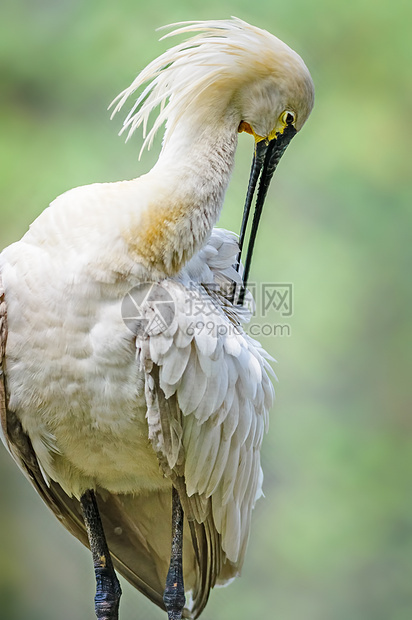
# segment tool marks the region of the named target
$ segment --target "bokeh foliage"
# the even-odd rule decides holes
[[[179,20],[225,18],[235,14],[278,35],[304,56],[316,83],[317,104],[308,125],[292,144],[280,166],[268,199],[253,270],[256,282],[293,282],[294,313],[290,320],[291,336],[266,337],[265,345],[278,361],[277,401],[263,452],[266,497],[256,509],[250,546],[242,578],[227,589],[214,592],[204,620],[271,618],[286,620],[408,620],[412,612],[412,429],[410,385],[411,319],[411,226],[410,151],[412,82],[410,78],[410,4],[402,0],[336,2],[329,0],[249,3],[242,0],[153,2],[92,0],[2,0],[0,26],[0,248],[21,237],[29,224],[55,196],[76,185],[129,178],[148,170],[156,159],[160,142],[138,163],[139,135],[127,144],[116,136],[122,118],[109,123],[106,106],[131,81],[138,70],[167,46],[157,42],[156,27]],[[51,516],[3,449],[0,453],[0,615],[9,620],[93,619],[93,577],[89,555]],[[247,136],[241,136],[235,171],[220,224],[237,232],[253,148]],[[121,619],[164,617],[135,591],[125,586]]]

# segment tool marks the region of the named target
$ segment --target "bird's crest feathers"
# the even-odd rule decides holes
[[[145,147],[150,148],[156,133],[165,121],[173,117],[173,125],[169,130],[169,135],[176,123],[186,111],[189,104],[200,98],[207,88],[213,85],[225,84],[228,96],[242,83],[254,76],[261,77],[273,71],[277,54],[286,52],[301,62],[300,57],[284,43],[268,32],[253,26],[237,18],[227,20],[184,22],[173,24],[162,28],[178,27],[165,35],[161,40],[174,36],[189,33],[200,33],[166,51],[143,69],[130,86],[117,96],[108,108],[114,107],[111,118],[122,108],[128,98],[145,83],[149,82],[138,98],[125,120],[120,133],[128,131],[127,140],[142,124],[144,141],[140,155]],[[148,123],[151,112],[160,105],[158,116],[148,132]],[[229,82],[233,88],[228,89]]]

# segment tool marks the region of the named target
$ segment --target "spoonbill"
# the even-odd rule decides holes
[[[253,508],[262,488],[260,450],[273,397],[269,355],[243,329],[249,297],[246,286],[259,219],[271,177],[287,145],[307,120],[313,105],[314,91],[311,76],[300,56],[272,34],[236,19],[178,23],[165,37],[190,34],[190,38],[157,57],[113,103],[115,113],[146,83],[123,126],[129,137],[142,124],[145,148],[150,146],[157,131],[166,122],[162,151],[151,171],[133,180],[76,187],[55,199],[34,222],[21,240],[4,249],[0,256],[0,410],[3,443],[43,499],[67,529],[91,549],[96,577],[95,611],[98,620],[117,620],[121,588],[114,569],[168,613],[169,620],[198,617],[207,603],[210,589],[237,576],[244,560]],[[232,170],[239,131],[253,135],[254,155],[240,237],[215,227]],[[244,269],[239,265],[248,219],[258,181],[256,204]],[[158,115],[149,127],[149,116],[155,109]]]

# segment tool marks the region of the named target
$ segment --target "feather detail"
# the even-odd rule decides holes
[[[192,346],[188,345],[184,348],[179,348],[173,347],[169,354],[164,357],[164,361],[162,365],[162,382],[172,385],[177,383],[181,378],[187,366]]]
[[[219,427],[211,427],[210,424],[206,434],[206,441],[203,441],[198,455],[198,459],[195,470],[192,476],[193,483],[196,487],[199,494],[205,493],[216,459],[218,452],[220,448],[221,430]]]
[[[224,536],[224,549],[229,559],[235,560],[239,556],[242,528],[241,529],[240,514],[238,504],[234,502],[230,502],[226,508],[226,518],[225,527],[223,528]]]
[[[177,393],[178,400],[184,416],[196,410],[205,394],[207,383],[207,376],[203,373],[197,356],[194,348],[193,347],[190,358],[185,372],[182,377],[181,384],[178,386]]]
[[[225,339],[224,344],[224,346],[225,352],[233,357],[237,357],[241,354],[242,348],[241,343],[234,335],[230,335]]]
[[[213,466],[213,470],[211,474],[207,485],[204,491],[207,497],[208,497],[215,493],[218,485],[219,485],[223,477],[224,471],[227,465],[228,456],[231,443],[231,439],[225,440],[221,436],[219,444],[219,449]]]
[[[192,342],[193,336],[190,332],[189,330],[179,329],[178,329],[174,337],[174,343],[177,348],[185,348]]]
[[[236,444],[232,442],[230,449],[226,467],[223,478],[222,491],[222,502],[223,506],[229,503],[233,498],[233,490],[235,485],[237,472],[238,472],[239,461],[240,447],[238,443]]]
[[[164,333],[149,338],[150,348],[150,357],[152,361],[156,364],[160,364],[164,355],[169,351],[173,343],[173,338],[169,336],[168,338]]]
[[[237,427],[239,411],[243,411],[243,401],[239,401],[239,396],[237,391],[233,389],[233,399],[232,404],[223,422],[223,440],[229,440],[233,435]],[[242,407],[242,409],[239,408]]]

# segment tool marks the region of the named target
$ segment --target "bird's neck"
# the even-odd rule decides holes
[[[196,131],[185,125],[185,128],[176,127],[168,141],[167,132],[164,146],[157,163],[147,176],[146,182],[152,185],[151,194],[146,207],[140,215],[137,233],[129,247],[136,256],[136,260],[144,265],[150,275],[157,277],[169,277],[177,274],[184,265],[206,241],[219,216],[232,169],[238,134],[231,123],[217,123],[211,127]]]

